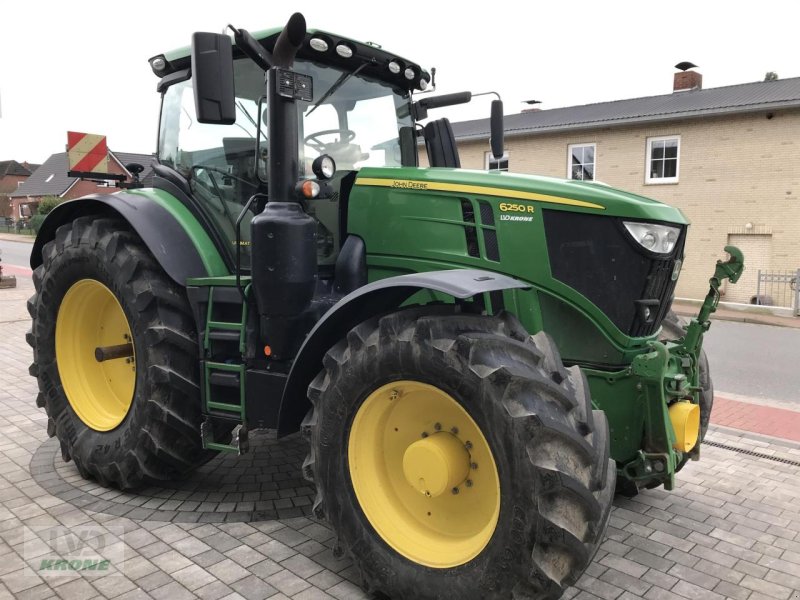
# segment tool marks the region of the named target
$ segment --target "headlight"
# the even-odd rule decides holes
[[[660,224],[637,222],[624,222],[624,226],[635,240],[644,248],[654,253],[665,254],[671,253],[675,247],[680,233],[680,228],[676,227],[672,227]]]

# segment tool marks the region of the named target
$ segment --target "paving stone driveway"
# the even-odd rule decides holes
[[[332,532],[307,514],[311,491],[298,475],[305,448],[296,437],[278,443],[263,436],[253,439],[253,453],[246,458],[219,457],[189,480],[128,495],[81,480],[71,463],[62,463],[56,444],[47,438],[44,412],[35,407],[35,382],[27,373],[31,354],[23,338],[30,324],[22,312],[9,310],[9,299],[27,297],[31,280],[20,277],[20,290],[0,293],[0,598],[40,599],[141,598],[170,599],[365,598],[349,560],[334,558]],[[688,465],[673,493],[653,489],[633,499],[616,498],[607,537],[590,568],[565,598],[620,600],[748,599],[800,600],[800,445],[777,443],[712,427],[701,462]],[[96,562],[77,571],[53,568],[53,560],[62,556],[65,539],[82,531],[84,546],[99,557],[113,557],[107,565]]]

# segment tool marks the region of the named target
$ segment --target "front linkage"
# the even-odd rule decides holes
[[[726,261],[718,260],[714,275],[709,281],[710,288],[697,317],[691,320],[683,337],[677,340],[664,342],[654,341],[649,344],[651,351],[637,356],[631,365],[631,373],[637,380],[636,387],[645,408],[643,445],[637,456],[618,468],[620,477],[635,482],[638,487],[651,487],[663,483],[667,490],[673,489],[675,472],[689,459],[699,460],[700,448],[698,433],[699,421],[700,388],[698,363],[702,345],[703,334],[710,328],[710,315],[716,311],[720,298],[719,288],[726,278],[735,285],[744,270],[743,253],[736,247],[726,245],[725,250],[731,257]]]

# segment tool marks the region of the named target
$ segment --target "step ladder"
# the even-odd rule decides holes
[[[247,429],[245,423],[245,380],[246,376],[245,351],[245,331],[247,320],[247,302],[243,301],[238,289],[233,286],[213,286],[208,287],[208,300],[205,329],[203,333],[203,352],[202,368],[203,374],[202,404],[204,419],[200,429],[204,448],[211,450],[244,454],[248,449]],[[228,430],[232,433],[230,441],[220,441],[217,436],[222,435],[227,438]],[[214,315],[225,307],[225,321]],[[245,290],[245,295],[249,294],[249,285]],[[236,310],[237,304],[241,310]]]

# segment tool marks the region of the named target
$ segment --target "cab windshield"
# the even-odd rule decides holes
[[[244,203],[257,191],[266,192],[268,143],[266,101],[260,101],[265,92],[264,72],[248,59],[238,59],[234,65],[237,118],[233,125],[201,124],[196,119],[191,79],[169,87],[163,96],[159,140],[159,161],[181,173],[190,183],[194,196],[207,210],[228,240],[235,245],[235,223]],[[313,77],[313,98],[311,102],[299,102],[299,175],[311,177],[311,162],[322,153],[334,157],[337,168],[334,184],[346,173],[367,166],[398,166],[403,164],[400,141],[400,129],[413,127],[408,93],[382,82],[309,61],[297,60],[293,70]],[[250,226],[242,226],[242,237],[245,247]],[[261,131],[258,153],[255,146],[259,126]]]

